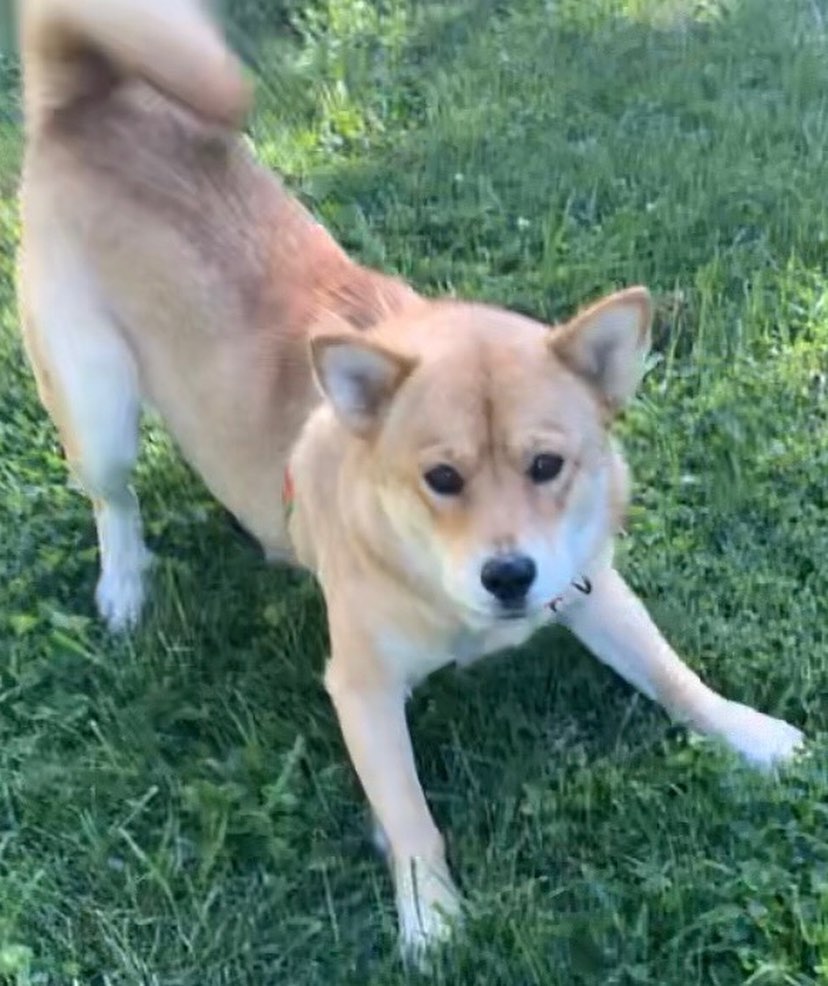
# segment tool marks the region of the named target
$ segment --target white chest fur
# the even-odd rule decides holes
[[[395,674],[404,680],[412,688],[438,669],[452,663],[465,667],[492,653],[521,646],[541,627],[557,621],[559,612],[578,594],[573,589],[555,611],[550,607],[525,619],[509,620],[484,630],[465,628],[459,630],[438,644],[433,640],[412,640],[393,630],[382,631],[379,643],[384,657],[394,669]]]

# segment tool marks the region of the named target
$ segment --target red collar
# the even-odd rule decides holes
[[[291,471],[289,465],[285,467],[281,495],[285,527],[288,525],[292,515],[295,503],[295,490]]]

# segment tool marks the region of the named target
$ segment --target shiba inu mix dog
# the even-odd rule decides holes
[[[130,488],[142,402],[154,406],[211,490],[271,555],[295,560],[314,573],[325,593],[332,648],[325,679],[353,762],[374,813],[394,877],[402,948],[416,954],[448,933],[460,910],[440,837],[418,781],[405,715],[408,690],[437,667],[521,642],[542,624],[558,618],[603,661],[679,720],[766,767],[789,759],[803,740],[799,729],[714,693],[675,655],[612,564],[612,546],[627,500],[627,470],[608,428],[637,386],[649,343],[651,305],[647,290],[636,287],[607,297],[556,328],[480,303],[425,299],[404,283],[355,264],[270,172],[256,165],[234,132],[251,98],[242,71],[197,0],[27,0],[20,5],[28,144],[23,179],[19,295],[24,337],[43,402],[59,429],[70,464],[93,502],[100,548],[99,611],[114,631],[128,628],[140,617],[147,560],[137,499]]]

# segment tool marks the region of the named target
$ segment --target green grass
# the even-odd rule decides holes
[[[779,3],[672,0],[478,0],[454,5],[408,1],[322,0],[277,39],[251,32],[247,3],[244,38],[263,82],[252,133],[258,149],[359,257],[409,277],[421,288],[499,301],[552,319],[611,287],[645,281],[658,295],[657,355],[638,401],[621,426],[637,481],[634,506],[619,562],[677,648],[719,689],[803,726],[814,740],[812,757],[777,780],[758,779],[727,756],[689,738],[559,632],[544,633],[519,655],[436,677],[419,691],[410,713],[423,780],[472,911],[467,937],[434,973],[437,983],[694,986],[828,983],[828,773],[825,769],[828,648],[825,560],[828,556],[828,247],[828,69],[825,0]],[[5,986],[272,986],[388,986],[410,980],[396,959],[390,882],[367,842],[364,807],[320,681],[326,645],[321,601],[310,580],[269,567],[237,536],[159,429],[149,427],[138,482],[152,544],[160,557],[148,620],[129,643],[107,638],[91,610],[96,561],[91,514],[82,498],[67,488],[54,432],[40,409],[18,344],[12,282],[18,135],[6,126],[0,139],[0,497],[0,982]],[[15,119],[9,88],[0,121]]]

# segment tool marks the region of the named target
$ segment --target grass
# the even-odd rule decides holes
[[[687,737],[560,632],[543,633],[522,654],[436,677],[419,691],[410,713],[422,777],[472,909],[467,938],[433,972],[437,984],[808,986],[828,982],[828,775],[825,771],[828,645],[825,559],[828,555],[828,318],[826,169],[828,68],[825,0],[772,4],[742,0],[538,0],[457,2],[321,0],[277,36],[239,31],[261,78],[260,110],[250,129],[256,147],[358,256],[411,278],[421,288],[495,300],[553,319],[612,286],[645,281],[659,296],[656,354],[641,396],[621,426],[636,478],[636,496],[619,562],[677,648],[720,690],[802,725],[813,739],[812,756],[776,780],[757,778],[723,753]],[[391,985],[419,979],[397,963],[389,878],[368,847],[363,804],[320,681],[326,644],[321,601],[310,580],[267,567],[236,534],[158,428],[150,425],[137,483],[158,565],[149,617],[133,640],[110,640],[91,610],[96,557],[90,511],[68,488],[54,432],[37,402],[16,334],[12,274],[17,224],[13,194],[19,146],[11,88],[6,88],[0,134],[0,495],[0,982],[5,986]]]

